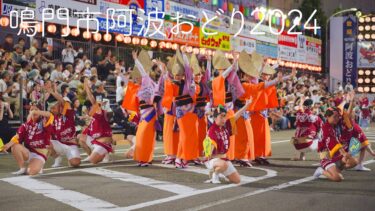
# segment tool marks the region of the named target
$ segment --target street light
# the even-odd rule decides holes
[[[327,19],[326,24],[326,32],[325,41],[326,39],[325,48],[326,56],[325,67],[327,71],[329,67],[330,57],[328,47],[328,32],[330,19],[335,16],[341,14],[349,12],[355,12],[359,10],[356,8],[349,8],[351,9],[347,9],[339,11],[333,14]],[[332,81],[328,80],[330,84],[330,82]]]

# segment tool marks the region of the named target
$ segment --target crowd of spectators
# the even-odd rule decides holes
[[[69,99],[76,112],[78,127],[85,125],[85,117],[88,113],[89,104],[83,89],[83,80],[89,77],[94,95],[108,98],[108,89],[105,84],[109,81],[114,81],[113,91],[116,104],[112,106],[115,124],[125,124],[121,117],[123,113],[120,107],[126,85],[125,81],[132,69],[130,65],[126,66],[125,62],[118,59],[111,50],[104,51],[102,47],[94,49],[93,58],[88,56],[82,47],[74,48],[70,41],[65,42],[65,46],[58,58],[54,57],[54,50],[46,40],[33,39],[27,47],[25,38],[15,38],[10,33],[0,45],[0,129],[0,139],[9,140],[13,132],[8,123],[9,119],[19,119],[21,109],[26,116],[28,107],[32,104],[38,104],[45,109],[53,97],[44,90],[46,86],[51,87]],[[310,74],[300,74],[297,78],[278,85],[278,94],[280,101],[280,108],[268,110],[271,130],[282,130],[294,128],[296,112],[295,108],[298,104],[301,96],[306,96],[312,99],[314,103],[314,112],[322,117],[324,113],[329,106],[337,105],[342,99],[343,93],[354,88],[348,84],[344,88],[338,83],[337,90],[333,93],[328,92],[326,79],[322,76]],[[357,102],[356,111],[356,118],[359,122],[364,108],[362,101],[366,98],[370,102],[368,106],[370,116],[375,119],[375,98],[371,102],[366,95],[362,95]],[[110,103],[106,107],[111,111]],[[151,77],[159,77],[157,73]]]

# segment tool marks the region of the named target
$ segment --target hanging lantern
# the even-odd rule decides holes
[[[7,17],[1,17],[0,20],[0,26],[5,27],[9,26],[10,22],[9,18]]]
[[[234,3],[229,2],[228,7],[229,12],[232,12],[234,7],[233,4]]]
[[[124,43],[127,44],[131,43],[131,37],[127,36],[124,38]]]
[[[226,0],[224,0],[222,7],[222,9],[225,13],[226,12],[228,8],[228,4]]]
[[[50,24],[49,26],[48,24],[47,30],[49,33],[54,34],[56,33],[57,29],[56,25],[52,24]]]
[[[285,24],[288,29],[290,26],[290,19],[289,18],[287,19],[286,20]]]
[[[157,42],[154,40],[153,39],[150,43],[150,45],[152,48],[156,48],[157,46]]]
[[[208,49],[207,51],[206,49],[206,54],[209,56],[213,55],[212,54],[212,50]]]
[[[197,48],[193,48],[193,54],[197,55],[197,53],[198,55],[200,50]]]
[[[187,49],[187,53],[193,53],[193,47],[192,46],[188,46]]]
[[[177,50],[179,46],[177,43],[174,43],[172,46],[173,51],[174,50]]]
[[[101,33],[97,32],[99,33],[94,33],[93,36],[93,40],[97,42],[101,41],[102,37]]]
[[[244,13],[244,7],[242,3],[239,5],[239,10],[243,15]]]
[[[104,41],[109,42],[112,40],[112,35],[108,33],[106,33],[105,35],[104,33],[103,39]]]
[[[92,35],[91,36],[91,32],[86,30],[86,31],[83,32],[83,38],[86,39],[90,39]]]
[[[148,44],[148,40],[146,38],[142,38],[144,39],[141,39],[141,44],[142,46],[146,46]]]
[[[168,49],[170,49],[172,47],[172,43],[168,42],[165,44],[165,48]]]
[[[75,37],[78,37],[80,33],[80,30],[77,28],[73,28],[71,31],[71,35]]]
[[[124,36],[122,34],[118,34],[117,36],[116,34],[116,41],[119,42],[123,42],[124,40]]]
[[[223,0],[219,0],[217,1],[218,3],[217,4],[218,8],[221,8],[223,4]]]
[[[258,14],[259,20],[262,20],[264,16],[264,13],[263,12],[259,12],[259,16]]]
[[[68,36],[70,33],[70,28],[66,26],[64,27],[63,27],[61,31],[63,37],[64,36]]]
[[[200,50],[200,54],[203,55],[207,54],[206,53],[206,49],[205,48],[201,48]]]
[[[250,13],[250,8],[246,7],[244,11],[244,15],[245,17],[249,17]]]
[[[159,48],[162,48],[160,49],[165,48],[165,42],[163,41],[159,43]]]
[[[138,45],[140,43],[140,39],[138,37],[134,37],[132,40],[132,44],[134,45]]]
[[[282,17],[277,17],[276,20],[276,25],[280,26],[282,21]]]
[[[272,19],[272,24],[274,24],[275,25],[277,21],[275,20],[277,19],[276,16],[273,16]]]

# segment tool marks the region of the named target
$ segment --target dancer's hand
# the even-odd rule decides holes
[[[244,105],[248,106],[252,103],[253,99],[251,96],[250,98],[246,100],[246,104]]]
[[[132,52],[132,56],[134,61],[138,59],[138,54],[137,50],[133,50]]]
[[[277,80],[280,82],[284,81],[283,80],[283,76],[282,72],[278,72],[277,76]]]
[[[294,78],[296,76],[297,72],[296,68],[294,67],[292,70],[291,77]]]

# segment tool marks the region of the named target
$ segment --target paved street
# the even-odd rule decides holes
[[[158,146],[155,161],[153,166],[146,168],[136,167],[133,161],[124,159],[122,156],[125,146],[117,146],[116,155],[112,157],[112,163],[95,166],[84,164],[82,168],[75,169],[64,167],[56,169],[51,169],[51,158],[46,165],[43,175],[33,177],[23,176],[13,177],[9,172],[17,170],[11,155],[0,155],[0,210],[48,210],[52,207],[56,210],[96,210],[100,209],[115,210],[132,210],[136,209],[149,210],[290,210],[373,210],[375,205],[375,161],[370,158],[366,161],[367,166],[374,171],[368,172],[344,171],[345,180],[340,183],[330,182],[324,179],[314,180],[312,175],[318,163],[318,158],[316,154],[307,154],[307,161],[289,161],[294,152],[288,140],[294,131],[272,132],[273,139],[271,165],[267,166],[255,166],[251,168],[236,167],[243,176],[241,185],[225,184],[214,185],[203,183],[207,178],[205,169],[201,167],[191,167],[185,170],[179,170],[160,164],[162,148],[160,142]],[[371,127],[371,132],[367,132],[370,141],[375,142],[375,130]]]

